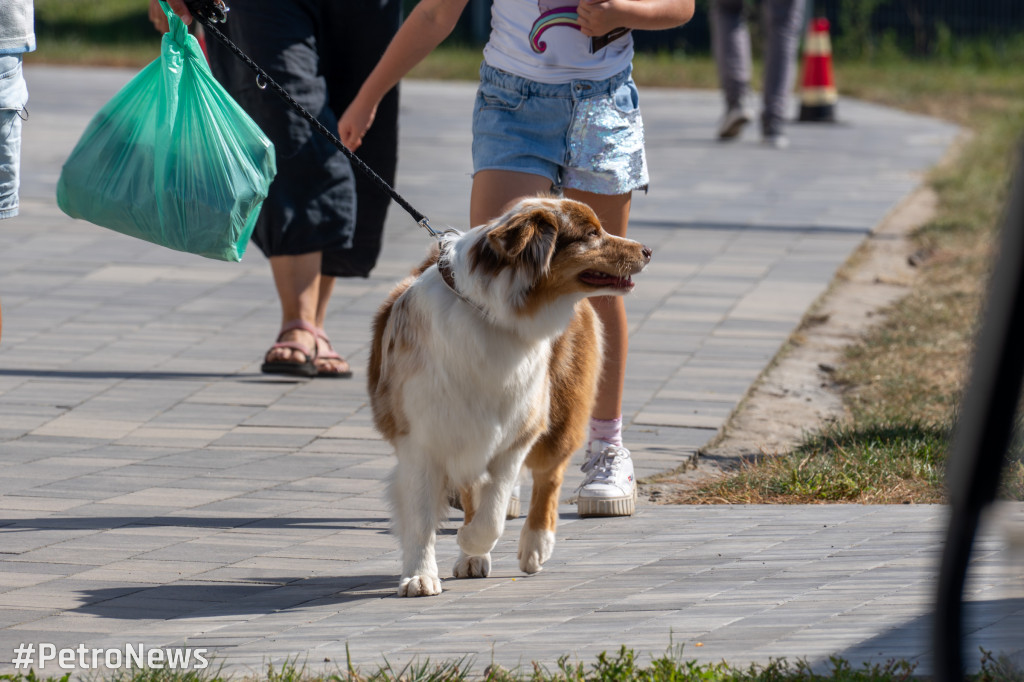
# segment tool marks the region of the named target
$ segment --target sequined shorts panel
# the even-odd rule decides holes
[[[480,71],[481,77],[473,113],[473,152],[474,170],[508,170],[541,175],[557,186],[608,195],[622,194],[647,187],[649,181],[644,146],[644,135],[637,90],[629,68],[608,79],[599,81],[577,80],[562,84],[537,83],[483,64]]]

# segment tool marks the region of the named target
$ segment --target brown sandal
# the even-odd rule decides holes
[[[334,351],[329,338],[323,329],[317,329],[316,332],[317,339],[325,342],[328,348],[328,350],[318,355],[314,360],[314,366],[316,360],[339,360],[348,364],[347,360]],[[317,369],[316,377],[339,378],[350,378],[354,375],[350,366],[349,369],[341,371],[331,371],[323,369]]]
[[[261,368],[261,372],[269,374],[284,374],[296,376],[311,377],[318,375],[316,364],[318,356],[316,342],[312,349],[300,343],[292,341],[281,341],[282,336],[290,331],[297,330],[306,331],[314,336],[318,336],[318,331],[316,327],[300,319],[286,323],[281,329],[277,338],[277,342],[268,350]],[[301,352],[305,357],[304,362],[297,362],[280,360],[270,361],[266,359],[271,351],[280,348],[286,348]]]

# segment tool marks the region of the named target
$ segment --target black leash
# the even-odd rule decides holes
[[[379,187],[412,216],[414,220],[432,236],[437,238],[442,234],[431,227],[426,216],[416,209],[371,168],[342,143],[339,138],[303,107],[259,66],[219,30],[212,24],[225,22],[229,9],[222,0],[185,0],[187,6],[195,19],[199,21],[212,35],[229,49],[257,75],[257,84],[262,90],[268,86],[283,100],[323,135],[347,157],[353,165],[374,181]]]

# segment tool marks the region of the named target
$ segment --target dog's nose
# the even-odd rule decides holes
[[[653,252],[649,247],[643,246],[642,249],[642,253],[645,263],[649,263],[651,259]]]

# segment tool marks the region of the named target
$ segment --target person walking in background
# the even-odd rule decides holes
[[[0,6],[0,220],[15,217],[19,212],[19,202],[22,120],[27,117],[28,90],[23,73],[23,54],[34,50],[36,46],[34,27],[34,11],[33,0],[5,0]],[[2,320],[0,320],[0,332],[2,332]]]
[[[778,149],[789,145],[783,129],[789,94],[792,90],[796,71],[796,55],[803,23],[805,0],[760,0],[764,46],[763,102],[761,116],[761,129],[763,142]],[[743,0],[711,0],[710,13],[713,52],[725,101],[726,110],[718,129],[718,138],[724,140],[736,138],[754,116],[749,104],[751,73],[751,42]]]
[[[252,236],[269,260],[283,315],[278,340],[263,357],[262,372],[325,377],[351,377],[350,365],[334,351],[324,328],[327,310],[337,277],[368,277],[379,257],[389,198],[367,179],[354,176],[348,159],[273,93],[259,88],[254,74],[217,40],[206,41],[212,72],[275,144],[278,171]],[[328,129],[336,128],[338,119],[398,28],[401,17],[401,0],[247,0],[232,4],[228,21],[218,27]],[[398,91],[392,88],[381,100],[378,128],[368,135],[359,156],[386,181],[393,185],[397,163]],[[159,30],[166,31],[166,18],[157,0],[150,0],[150,18]],[[192,18],[182,0],[169,0],[170,7],[188,24]]]
[[[32,0],[4,0],[0,7],[0,219],[12,218],[19,213],[19,199],[22,123],[27,111],[28,91],[23,72],[23,54],[34,50],[36,46],[34,27],[34,9]]]
[[[562,3],[546,0],[495,0],[492,5],[491,35],[485,48],[473,118],[473,181],[470,202],[470,223],[477,226],[501,214],[514,200],[560,188],[565,196],[591,205],[609,234],[626,236],[633,189],[646,189],[648,181],[638,94],[631,76],[633,49],[631,29],[664,29],[684,24],[693,14],[693,0],[586,0]],[[605,358],[584,466],[586,477],[578,495],[578,510],[582,516],[612,516],[633,514],[636,489],[630,452],[622,443],[622,400],[628,342],[625,307],[621,297],[590,298],[605,328]],[[451,33],[468,0],[422,0],[413,11],[339,122],[339,137],[351,148],[357,148],[380,116],[378,104],[386,92]]]

